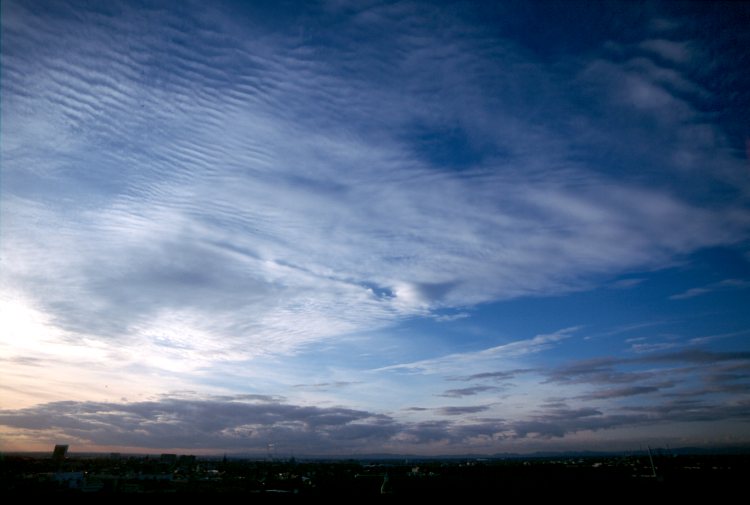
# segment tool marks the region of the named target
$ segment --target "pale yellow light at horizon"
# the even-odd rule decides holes
[[[182,379],[158,368],[144,369],[142,373],[122,373],[128,367],[139,365],[145,361],[152,363],[160,361],[156,355],[150,358],[134,349],[114,344],[109,345],[83,335],[75,335],[56,326],[50,317],[23,298],[4,293],[0,297],[0,409],[17,409],[54,401],[108,401],[115,402],[143,400],[186,387]]]

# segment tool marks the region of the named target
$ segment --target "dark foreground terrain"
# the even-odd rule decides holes
[[[239,496],[254,499],[301,498],[327,498],[408,497],[412,498],[479,497],[502,501],[546,497],[567,501],[572,499],[599,500],[630,498],[640,500],[710,497],[712,501],[744,492],[750,473],[750,455],[675,455],[662,453],[654,456],[652,465],[648,455],[577,457],[551,457],[488,459],[334,461],[330,460],[269,461],[166,455],[156,456],[81,456],[55,460],[50,457],[24,454],[7,454],[0,456],[0,496],[4,498],[42,495],[75,498],[117,496],[175,498],[181,499],[198,495],[215,495],[226,498]]]

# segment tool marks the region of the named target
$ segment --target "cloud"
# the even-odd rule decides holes
[[[734,420],[747,421],[750,417],[750,403],[743,401],[730,404],[708,403],[692,400],[663,402],[656,405],[646,405],[623,408],[618,412],[609,413],[590,408],[573,409],[566,407],[549,409],[537,415],[532,419],[511,424],[516,437],[561,438],[574,433],[585,431],[613,430],[625,427],[636,427],[674,423],[695,423],[712,422],[717,423]]]
[[[672,300],[680,300],[692,298],[710,293],[724,291],[745,289],[750,287],[750,282],[742,279],[727,279],[714,283],[712,283],[702,287],[691,288],[681,293],[675,294],[668,298]]]
[[[575,362],[549,371],[548,375],[550,380],[566,382],[583,380],[592,382],[600,380],[607,383],[617,383],[628,382],[652,376],[652,372],[614,372],[615,367],[622,365],[638,365],[664,363],[675,363],[705,365],[714,365],[726,362],[744,362],[750,360],[750,353],[745,351],[721,352],[710,351],[699,349],[685,349],[685,350],[634,357],[619,358],[609,357],[603,357]]]
[[[685,63],[689,61],[692,55],[692,52],[687,44],[663,39],[650,39],[640,43],[639,47],[649,51],[669,61],[677,63]]]
[[[667,335],[663,337],[661,341],[653,342],[649,342],[649,337],[637,337],[626,339],[625,342],[631,344],[630,351],[637,353],[653,353],[663,351],[670,349],[683,349],[688,348],[692,352],[703,352],[698,347],[715,341],[734,337],[747,334],[750,330],[742,330],[740,331],[695,337],[685,340],[680,339],[678,335]]]
[[[356,384],[361,384],[361,381],[336,381],[334,382],[326,382],[310,384],[299,384],[293,385],[293,387],[302,389],[321,390],[335,389],[344,387]]]
[[[673,383],[663,383],[658,386],[632,386],[614,389],[606,389],[597,391],[581,396],[584,399],[594,400],[616,398],[627,397],[647,394],[659,391],[665,387],[670,387],[674,385]]]
[[[452,314],[446,314],[438,315],[434,316],[434,319],[440,322],[449,322],[463,319],[471,317],[469,313],[463,312]]]
[[[300,454],[343,454],[369,451],[381,453],[390,450],[399,451],[405,442],[429,450],[433,442],[462,443],[481,434],[491,435],[501,430],[502,420],[483,421],[469,424],[459,424],[448,421],[432,421],[413,423],[400,423],[388,416],[359,410],[334,407],[326,408],[297,406],[264,398],[228,397],[191,398],[165,397],[155,401],[128,403],[78,402],[54,402],[16,410],[0,410],[0,426],[15,428],[17,438],[27,437],[50,443],[64,440],[80,447],[125,447],[142,450],[180,449],[189,450],[226,450],[264,454],[268,443],[274,443],[278,451]],[[443,414],[450,416],[481,412],[488,407],[445,407]]]
[[[705,393],[717,393],[722,394],[733,393],[746,394],[750,389],[750,362],[735,362],[714,366],[705,378]]]
[[[622,361],[625,362],[639,363],[680,362],[710,365],[726,362],[741,361],[745,361],[750,360],[750,352],[744,351],[724,351],[718,352],[699,349],[686,349],[688,350],[646,356]]]
[[[601,275],[668,264],[675,255],[742,239],[748,217],[729,205],[698,207],[670,189],[615,180],[595,163],[571,163],[560,126],[524,116],[515,104],[528,104],[524,83],[540,83],[543,102],[568,108],[578,100],[542,83],[606,80],[620,83],[635,105],[671,108],[679,100],[648,76],[620,78],[625,71],[612,63],[601,64],[599,73],[567,74],[521,59],[515,48],[498,41],[488,48],[483,33],[453,18],[442,42],[414,5],[405,6],[396,17],[386,5],[341,18],[335,40],[359,40],[358,44],[325,44],[253,25],[253,38],[235,19],[209,7],[147,12],[123,5],[118,13],[93,12],[73,2],[77,16],[69,18],[15,4],[4,18],[5,33],[15,50],[6,57],[4,122],[13,126],[4,138],[4,215],[8,215],[3,248],[8,284],[24,293],[61,328],[103,339],[155,339],[175,319],[187,322],[183,340],[161,339],[202,353],[201,342],[220,340],[228,354],[293,353],[311,343],[398,323],[407,317],[522,296],[546,295],[586,288]],[[466,139],[456,147],[456,160],[482,146],[462,172],[437,163],[418,148],[425,137],[439,142],[446,136]],[[595,141],[598,128],[593,125],[577,138]],[[436,27],[448,19],[437,9]],[[442,104],[439,111],[426,105],[437,100]],[[217,30],[203,30],[207,19]]]
[[[546,373],[548,381],[566,384],[584,383],[603,384],[629,384],[654,377],[654,372],[649,370],[617,370],[616,366],[624,363],[625,361],[607,357],[580,361],[550,370]]]
[[[562,437],[569,432],[578,430],[577,426],[592,426],[592,420],[597,420],[601,418],[602,413],[595,409],[585,408],[579,409],[557,408],[548,410],[544,415],[538,416],[533,420],[518,422],[513,425],[513,429],[518,437],[527,437],[531,435],[545,437]]]
[[[708,335],[700,337],[695,337],[690,339],[689,343],[693,345],[699,345],[708,343],[714,341],[733,337],[743,335],[750,333],[750,329],[734,332],[724,333],[718,334]]]
[[[737,419],[745,421],[750,420],[750,403],[743,401],[724,405],[708,404],[687,400],[689,401],[677,401],[663,405],[646,407],[632,407],[633,411],[646,414],[664,422],[705,422],[730,419]]]
[[[0,424],[25,432],[33,432],[50,436],[60,432],[80,444],[154,449],[159,448],[227,449],[251,451],[263,450],[270,441],[290,449],[298,448],[307,452],[329,453],[339,450],[349,450],[369,440],[386,441],[398,431],[398,425],[389,417],[352,409],[307,407],[285,404],[262,397],[194,399],[166,398],[156,401],[120,404],[89,402],[56,402],[14,411],[0,411]]]
[[[44,445],[64,441],[80,448],[114,447],[138,450],[232,451],[264,454],[268,443],[274,443],[279,452],[308,455],[401,452],[411,450],[426,454],[459,451],[472,447],[483,452],[506,450],[502,444],[531,439],[563,438],[568,435],[584,431],[612,430],[668,423],[700,423],[750,419],[748,402],[712,403],[694,400],[673,400],[657,404],[621,408],[610,412],[590,407],[571,408],[562,403],[551,405],[524,419],[512,420],[491,417],[466,419],[462,416],[489,411],[488,405],[442,407],[436,412],[455,420],[399,421],[389,416],[356,409],[294,405],[260,395],[241,397],[201,397],[188,394],[181,396],[166,396],[155,400],[128,403],[63,401],[41,404],[29,408],[0,410],[0,426],[12,429],[12,436],[5,432],[6,444],[24,440]],[[419,413],[427,409],[414,407],[409,410]]]
[[[438,396],[454,398],[458,398],[466,396],[471,396],[476,395],[483,392],[497,390],[498,388],[490,386],[474,386],[465,388],[451,389],[445,391]]]
[[[686,349],[677,351],[649,354],[632,357],[604,357],[580,361],[542,372],[546,377],[545,382],[569,387],[579,385],[592,385],[597,387],[593,391],[584,389],[577,394],[568,394],[569,399],[590,402],[597,406],[608,404],[606,415],[614,415],[619,410],[628,411],[632,408],[618,400],[638,396],[645,411],[655,408],[674,398],[693,398],[709,404],[721,403],[723,395],[743,394],[748,388],[750,355],[746,352],[715,352],[696,349]],[[636,424],[640,421],[626,417]],[[652,419],[661,419],[657,414]]]
[[[681,23],[675,19],[671,19],[660,17],[649,20],[648,24],[650,29],[656,32],[667,32],[675,30],[681,27]]]
[[[648,343],[643,342],[639,343],[634,343],[631,345],[631,349],[633,352],[640,353],[662,351],[680,346],[681,344],[677,342],[668,342]]]
[[[452,354],[436,358],[392,365],[380,368],[375,371],[397,370],[414,372],[435,373],[464,368],[468,363],[478,367],[485,362],[522,356],[540,352],[548,349],[558,342],[570,337],[580,327],[570,327],[548,334],[541,334],[529,339],[518,340],[478,351]]]
[[[484,380],[488,379],[499,382],[510,379],[520,374],[532,371],[528,369],[515,369],[515,370],[488,372],[483,372],[465,376],[452,377],[450,380],[461,381]]]
[[[703,288],[692,288],[682,293],[670,296],[670,299],[677,300],[690,298],[711,292],[711,290]]]
[[[613,289],[630,289],[635,287],[643,283],[646,280],[642,278],[627,278],[625,279],[621,279],[616,281],[612,283],[610,287]]]
[[[488,410],[490,406],[480,405],[478,406],[448,406],[437,409],[438,413],[449,416],[455,416],[467,414],[472,414],[482,412]]]

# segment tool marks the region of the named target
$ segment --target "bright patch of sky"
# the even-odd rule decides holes
[[[264,452],[269,441],[286,454],[485,453],[547,449],[631,449],[649,443],[721,445],[750,442],[750,314],[750,141],[748,4],[537,2],[525,4],[442,2],[82,2],[11,0],[2,3],[2,86],[0,235],[0,449],[35,449],[66,442],[81,450]]]

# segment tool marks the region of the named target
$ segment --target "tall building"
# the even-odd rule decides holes
[[[64,461],[68,451],[70,445],[64,444],[55,445],[52,456],[52,459],[59,462]]]

